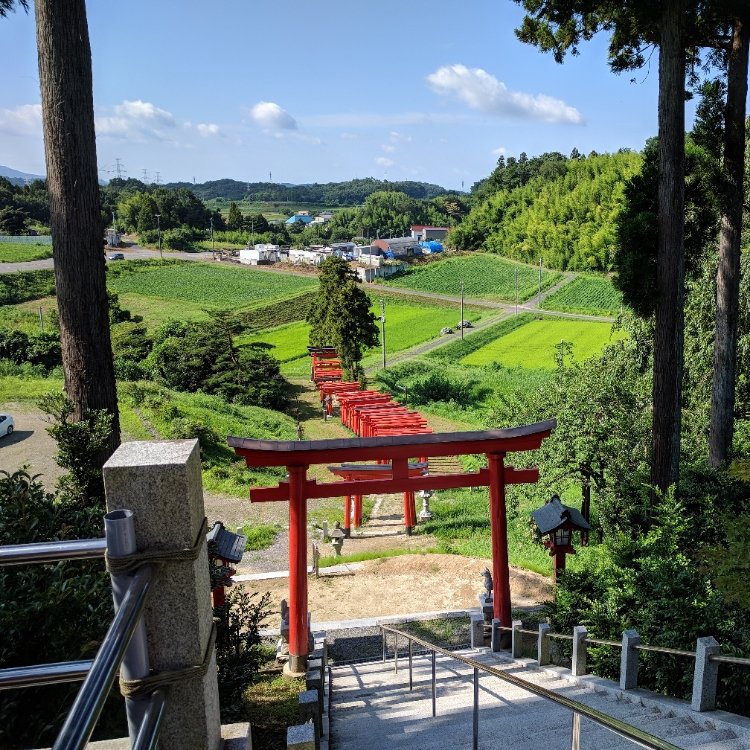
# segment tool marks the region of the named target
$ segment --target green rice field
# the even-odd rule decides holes
[[[418,266],[403,275],[384,281],[385,285],[456,296],[460,295],[460,285],[463,280],[465,296],[483,299],[513,301],[516,297],[515,281],[518,274],[518,295],[520,302],[529,299],[539,291],[539,268],[530,265],[508,260],[499,256],[482,253],[442,259]],[[560,272],[543,270],[541,286],[543,290],[555,284],[561,277]]]
[[[51,244],[30,244],[22,243],[4,242],[0,244],[0,263],[10,263],[25,262],[42,259],[51,258],[53,254],[53,249]]]
[[[620,311],[622,303],[622,294],[616,289],[609,277],[580,275],[551,295],[541,305],[542,309],[606,316],[616,316]]]
[[[441,306],[390,298],[386,299],[386,355],[402,351],[439,336],[441,327],[453,327],[458,323],[459,312],[454,306]],[[310,370],[307,350],[310,326],[303,321],[298,321],[252,334],[239,335],[236,339],[238,345],[264,341],[275,346],[270,353],[282,362],[282,373],[286,375],[304,375]],[[364,357],[363,364],[367,366],[377,363],[382,354],[379,346]],[[486,313],[475,308],[468,308],[464,314],[465,319],[477,322]],[[376,316],[380,315],[380,301],[373,300],[371,310]]]
[[[507,367],[520,367],[536,369],[555,369],[561,341],[572,345],[572,360],[580,362],[599,353],[605,345],[619,339],[626,338],[626,334],[620,330],[613,332],[610,323],[569,320],[534,320],[468,355],[461,360],[460,364],[479,366],[495,362]],[[569,361],[567,353],[565,361]]]
[[[139,295],[158,299],[160,305],[164,301],[176,301],[202,307],[218,309],[237,308],[259,303],[266,303],[315,288],[317,284],[317,279],[263,271],[247,268],[228,267],[199,262],[187,262],[164,265],[131,264],[122,272],[108,281],[108,287],[117,294]]]

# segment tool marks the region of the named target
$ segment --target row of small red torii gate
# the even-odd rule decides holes
[[[404,524],[408,534],[416,524],[415,493],[419,491],[488,486],[492,549],[493,615],[504,626],[511,626],[510,583],[508,561],[505,491],[506,485],[537,482],[538,468],[515,469],[504,462],[506,453],[537,449],[556,425],[554,420],[509,429],[433,434],[421,414],[403,407],[386,394],[362,389],[358,382],[343,382],[341,365],[334,348],[310,348],[312,363],[311,378],[317,385],[322,403],[329,396],[339,404],[341,421],[358,437],[315,441],[269,441],[229,437],[228,442],[250,467],[286,466],[289,478],[275,487],[250,488],[250,502],[289,501],[289,672],[294,674],[306,671],[309,646],[307,571],[307,500],[344,496],[344,530],[349,533],[353,513],[355,527],[361,524],[363,495],[404,493]],[[486,454],[488,466],[477,471],[457,474],[428,474],[429,457],[481,454]],[[306,474],[310,465],[332,463],[328,468],[341,481],[324,483],[308,479]],[[351,462],[375,461],[369,464]]]

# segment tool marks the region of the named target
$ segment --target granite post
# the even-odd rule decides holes
[[[522,654],[522,635],[520,631],[522,627],[522,620],[512,620],[512,658],[521,658]]]
[[[537,645],[538,653],[538,662],[539,666],[549,665],[551,663],[550,654],[550,640],[549,636],[550,626],[548,623],[539,623],[539,629]]]
[[[622,639],[621,656],[620,679],[620,688],[624,690],[633,689],[637,687],[638,679],[639,657],[638,651],[636,647],[640,644],[640,638],[636,630],[631,629],[623,632]]]
[[[573,647],[571,671],[573,676],[582,676],[586,674],[587,648],[586,641],[587,631],[584,626],[575,626],[573,629]]]
[[[107,511],[130,509],[134,515],[138,551],[173,551],[193,547],[202,527],[204,513],[199,446],[197,439],[162,442],[134,442],[122,444],[103,466]],[[207,549],[204,541],[195,561],[171,562],[162,565],[144,612],[151,668],[157,671],[171,671],[203,663],[213,625],[208,568]],[[221,740],[215,651],[209,657],[208,671],[205,676],[175,683],[171,687],[160,734],[160,750],[218,750]]]
[[[715,661],[711,661],[711,657],[719,655],[720,649],[720,643],[712,636],[698,638],[695,659],[695,666],[691,709],[698,712],[715,710],[719,663]]]

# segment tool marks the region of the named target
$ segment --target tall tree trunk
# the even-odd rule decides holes
[[[745,135],[745,114],[748,84],[748,49],[750,37],[750,26],[741,19],[735,19],[728,61],[728,81],[725,120],[723,173],[724,183],[717,277],[717,303],[713,366],[713,383],[709,443],[709,463],[713,466],[724,465],[730,457],[733,435],[737,354],[737,333],[739,306],[740,260],[740,245],[742,228],[744,193]]]
[[[665,0],[660,24],[659,89],[659,157],[657,291],[654,346],[652,456],[651,482],[654,487],[664,490],[677,481],[679,467],[684,321],[684,119],[685,54],[682,24],[683,4],[682,0]]]
[[[113,415],[113,430],[108,448],[110,454],[119,444],[120,432],[109,327],[96,155],[92,85],[91,56],[84,0],[35,0],[39,71],[52,236],[54,245],[54,264],[66,392],[75,405],[74,418],[79,418],[88,410],[105,409]]]

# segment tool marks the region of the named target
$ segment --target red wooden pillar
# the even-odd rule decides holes
[[[403,493],[403,502],[404,524],[407,535],[411,535],[413,529],[416,525],[416,517],[414,493],[410,491]]]
[[[352,495],[346,495],[344,505],[344,531],[346,538],[350,537],[351,531],[352,500]]]
[[[499,454],[488,454],[489,476],[489,487],[492,553],[493,599],[493,617],[499,619],[502,627],[511,627],[511,609],[510,586],[507,539],[507,525],[505,499],[504,454]]]
[[[289,486],[289,660],[287,668],[290,673],[304,673],[307,669],[308,645],[308,602],[307,579],[307,500],[305,491],[307,466],[288,466]]]
[[[354,525],[358,530],[362,524],[362,509],[363,495],[354,495]]]

